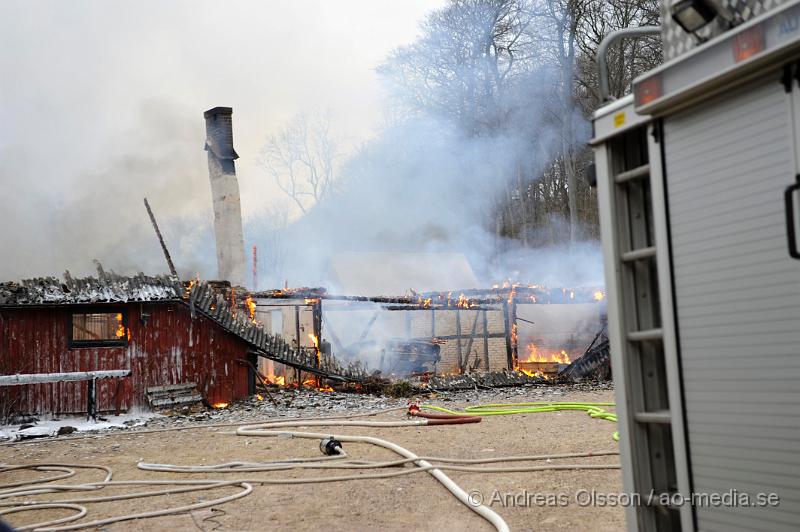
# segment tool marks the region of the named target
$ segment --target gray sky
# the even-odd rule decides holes
[[[0,232],[0,279],[59,273],[65,268],[91,269],[91,258],[107,259],[109,245],[118,247],[122,264],[126,253],[139,253],[125,248],[125,231],[143,236],[141,197],[148,194],[158,216],[168,223],[171,216],[200,215],[210,208],[202,112],[217,105],[234,107],[234,141],[241,158],[237,163],[245,215],[255,212],[279,194],[254,163],[265,137],[299,112],[331,111],[335,128],[354,146],[369,138],[382,121],[382,92],[374,69],[392,48],[411,42],[424,15],[444,0],[142,1],[5,1],[0,4],[0,208],[4,213],[4,230]]]

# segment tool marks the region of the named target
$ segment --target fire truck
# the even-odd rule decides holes
[[[592,140],[608,296],[608,316],[625,492],[637,496],[625,515],[629,530],[798,530],[800,524],[800,196],[800,2],[768,0],[670,0],[662,8],[661,38],[666,62],[633,80],[631,95],[609,101],[594,114]],[[645,28],[609,36],[601,48],[618,38],[651,31]]]

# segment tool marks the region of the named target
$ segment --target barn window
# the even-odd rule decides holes
[[[131,333],[127,327],[127,320],[124,312],[110,311],[100,312],[72,313],[70,317],[70,347],[111,346],[126,345]]]

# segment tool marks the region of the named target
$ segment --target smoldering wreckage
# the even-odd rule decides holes
[[[72,431],[68,429],[36,430],[37,423],[79,415],[90,421],[82,429],[134,412],[158,412],[158,430],[185,430],[187,421],[202,424],[222,420],[267,421],[237,428],[237,435],[268,437],[282,435],[317,440],[330,463],[311,458],[198,466],[138,464],[141,470],[199,474],[335,468],[355,470],[345,476],[254,481],[202,480],[161,481],[164,488],[147,493],[156,509],[113,516],[92,512],[93,497],[71,497],[76,490],[109,488],[114,482],[109,468],[104,480],[49,488],[49,471],[62,471],[68,476],[83,468],[105,469],[91,464],[0,466],[0,472],[25,479],[0,485],[0,515],[31,528],[85,528],[134,519],[174,515],[217,506],[250,494],[256,484],[307,483],[388,478],[425,471],[461,502],[501,531],[508,526],[489,506],[469,503],[466,493],[443,472],[448,469],[479,473],[618,468],[616,464],[559,460],[593,456],[586,452],[484,459],[426,458],[386,440],[353,434],[298,432],[296,427],[412,427],[477,423],[487,416],[582,410],[594,418],[616,421],[612,403],[555,401],[571,383],[609,381],[610,369],[603,289],[594,287],[560,288],[504,283],[490,288],[415,292],[398,295],[337,295],[319,287],[259,291],[245,288],[245,258],[230,108],[219,107],[206,111],[206,144],[215,217],[214,225],[220,281],[179,278],[148,201],[144,202],[170,270],[170,274],[125,276],[105,271],[97,261],[97,276],[30,279],[0,284],[0,414],[12,446]],[[377,462],[349,459],[344,449],[346,442],[365,442],[397,453],[401,461]],[[208,495],[177,507],[169,502],[170,493],[218,490],[227,485],[241,488],[234,496]],[[333,419],[299,417],[297,396],[314,396],[310,403],[320,413],[335,411]],[[495,403],[458,409],[440,401],[462,402],[468,393]],[[488,462],[509,462],[511,467],[480,467]],[[148,481],[125,481],[132,489]],[[379,416],[380,421],[363,420],[364,415]],[[235,412],[262,414],[261,419]],[[397,419],[402,410],[409,419]]]

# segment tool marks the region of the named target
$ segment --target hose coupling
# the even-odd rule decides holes
[[[337,440],[332,437],[330,437],[320,441],[320,449],[322,453],[328,456],[332,456],[342,454],[342,446],[341,442]]]

